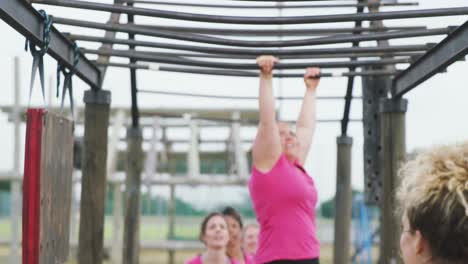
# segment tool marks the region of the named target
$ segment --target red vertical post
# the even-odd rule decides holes
[[[44,109],[34,109],[32,108],[27,110],[27,120],[25,146],[24,176],[23,187],[23,195],[22,248],[22,264],[39,264],[39,258],[40,221],[40,190],[41,156],[42,138]]]

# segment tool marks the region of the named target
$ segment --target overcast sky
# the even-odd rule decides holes
[[[437,75],[419,86],[405,96],[409,101],[407,116],[407,151],[427,147],[433,144],[450,143],[468,139],[467,105],[468,91],[468,64],[464,62],[457,62],[448,68],[447,73]],[[172,91],[222,95],[253,96],[258,95],[258,80],[254,78],[208,76],[175,73],[140,71],[138,75],[138,88],[143,89],[155,89]],[[340,124],[322,124],[317,126],[314,142],[306,167],[315,180],[318,187],[321,202],[333,196],[335,191],[336,147],[335,141],[340,132]],[[22,81],[21,85],[22,103],[27,104],[30,68],[32,61],[30,54],[24,52],[24,37],[20,35],[0,20],[0,31],[2,38],[0,53],[0,64],[3,92],[0,101],[0,105],[8,105],[13,103],[13,56],[20,56],[22,65]],[[236,107],[256,110],[256,102],[234,101],[210,99],[181,98],[170,96],[144,94],[138,97],[140,107],[183,107],[204,108],[209,107],[217,109]],[[107,73],[103,88],[112,92],[112,106],[130,106],[129,70],[121,69],[110,69]],[[353,153],[353,188],[363,189],[362,140],[362,123],[350,123],[348,134],[354,138]],[[0,153],[0,170],[10,170],[13,165],[13,128],[4,114],[0,114],[0,121],[5,129],[0,130],[2,149]],[[466,21],[468,16],[425,18],[386,21],[386,26],[426,25],[430,28],[459,25]],[[62,17],[104,22],[109,18],[108,13],[35,5],[37,9],[44,8],[51,14]],[[278,11],[240,10],[213,10],[201,8],[167,8],[165,9],[178,11],[251,16],[278,16]],[[343,78],[322,79],[318,92],[319,96],[344,95],[347,79]],[[343,113],[343,101],[319,101],[318,106],[318,118],[341,118]],[[296,96],[304,94],[304,87],[302,79],[289,79],[275,82],[276,94],[280,86],[282,96]],[[443,1],[433,0],[421,0],[419,7],[405,7],[411,9],[441,8],[463,6],[467,6],[467,2],[462,0]],[[235,25],[207,25],[203,23],[191,23],[161,19],[155,19],[136,17],[136,23],[150,23],[164,25],[185,25],[213,27],[235,27]],[[353,13],[354,9],[334,9],[305,10],[283,11],[285,16],[345,13]],[[300,104],[296,100],[281,104],[282,116],[289,119],[297,116]],[[429,42],[439,42],[443,36],[414,38],[405,40],[392,40],[390,44],[413,44]],[[74,94],[77,106],[83,106],[82,99],[83,93],[88,87],[76,77],[74,83]],[[84,34],[103,35],[102,31],[68,27],[58,25],[59,30]],[[361,102],[357,100],[352,103],[351,118],[361,118],[362,112]],[[46,77],[55,75],[56,64],[52,58],[46,57]],[[201,203],[214,195],[219,198],[222,190],[211,188],[209,192],[205,191],[204,198],[197,196]],[[42,101],[37,81],[32,104],[41,105]],[[361,95],[361,79],[356,78],[354,95]],[[184,189],[180,189],[178,193],[188,199],[196,199]],[[96,44],[80,43],[81,47],[97,48]],[[255,131],[243,131],[245,137],[252,137]],[[352,27],[351,23],[329,25]],[[398,9],[387,7],[384,12]],[[376,45],[370,41],[361,45]],[[314,29],[325,25],[312,25]],[[350,45],[334,45],[339,48]],[[118,34],[123,39],[126,34]],[[397,67],[404,68],[406,64]],[[158,41],[163,39],[151,38]],[[138,39],[150,39],[144,37]],[[225,197],[230,201],[231,197]]]

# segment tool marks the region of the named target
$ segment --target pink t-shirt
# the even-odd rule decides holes
[[[297,162],[291,162],[282,154],[269,173],[262,173],[253,166],[252,171],[252,176],[249,183],[249,190],[258,221],[260,225],[259,244],[255,258],[255,263],[260,264],[276,260],[293,260],[318,258],[320,253],[319,242],[316,236],[315,209],[317,201],[317,191],[313,180]]]
[[[185,264],[203,264],[201,255],[198,255],[193,258],[186,261]],[[238,264],[238,262],[232,259],[230,259],[230,262],[225,264]]]
[[[245,264],[255,264],[254,257],[249,255],[245,255],[245,259],[244,260]]]

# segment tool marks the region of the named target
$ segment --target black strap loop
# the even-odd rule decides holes
[[[62,65],[58,64],[57,67],[57,88],[56,95],[58,98],[59,94],[60,78],[60,74],[61,72],[64,76],[64,81],[62,91],[61,105],[60,109],[60,113],[62,113],[64,104],[64,102],[67,90],[68,90],[69,94],[70,105],[72,118],[74,121],[74,112],[73,91],[72,78],[74,74],[76,71],[76,67],[79,61],[80,53],[80,51],[78,46],[75,41],[74,44],[74,57],[73,66],[69,71],[67,68]]]
[[[52,18],[43,10],[38,10],[44,20],[43,33],[43,41],[41,49],[37,49],[35,44],[28,40],[26,40],[25,47],[26,52],[29,45],[30,52],[33,58],[32,70],[31,74],[29,100],[28,105],[30,105],[31,98],[36,74],[37,70],[39,70],[39,74],[41,86],[42,94],[44,103],[45,105],[45,97],[44,74],[44,69],[43,56],[47,53],[50,43],[51,38],[50,33],[52,25]]]

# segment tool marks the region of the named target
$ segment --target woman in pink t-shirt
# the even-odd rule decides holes
[[[306,89],[296,128],[295,134],[287,123],[277,123],[275,112],[275,101],[272,86],[272,71],[278,59],[272,56],[259,56],[256,61],[261,70],[260,77],[259,104],[260,119],[256,138],[252,150],[252,159],[253,163],[252,174],[249,184],[249,190],[258,221],[260,225],[259,244],[255,258],[256,264],[271,263],[288,263],[315,264],[319,263],[319,243],[316,235],[315,212],[315,206],[317,202],[317,191],[313,179],[308,175],[303,166],[310,148],[315,126],[315,105],[316,91],[319,81],[317,77],[320,72],[318,68],[307,68],[304,77]]]
[[[214,212],[210,214],[202,221],[200,233],[200,239],[206,246],[206,251],[200,255],[186,261],[185,264],[238,264],[237,262],[229,258],[226,253],[226,247],[229,240],[229,235],[228,230],[227,223],[222,214],[218,212]]]
[[[255,256],[257,250],[258,244],[258,240],[259,228],[258,224],[254,223],[251,223],[246,225],[243,229],[242,240],[242,247],[247,254],[251,256]]]
[[[227,246],[227,255],[229,256],[240,264],[254,264],[253,257],[246,253],[242,246],[242,231],[243,225],[241,216],[233,207],[227,206],[222,212],[226,220],[228,227],[230,239]]]

